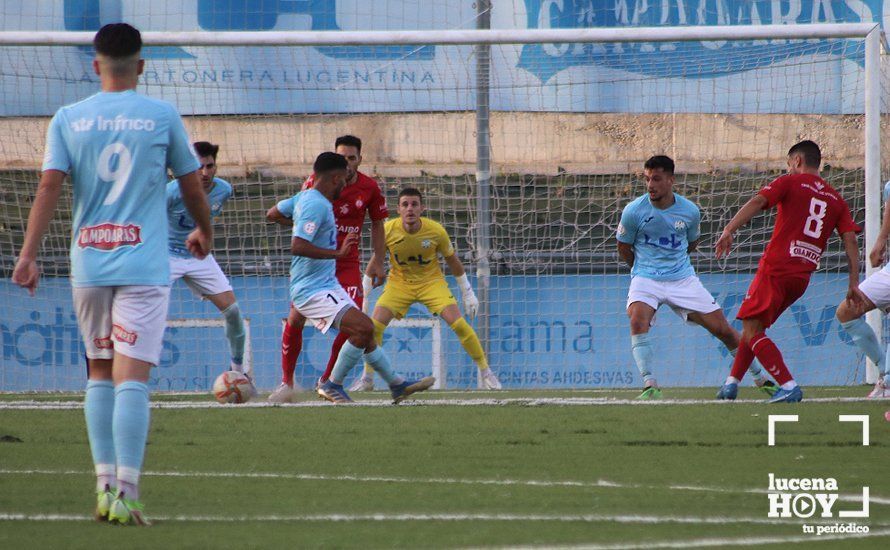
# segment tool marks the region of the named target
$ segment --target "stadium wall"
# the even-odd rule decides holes
[[[500,173],[553,174],[563,171],[587,174],[625,174],[639,172],[641,161],[655,153],[665,153],[678,160],[678,172],[687,173],[734,170],[757,172],[784,168],[787,146],[805,138],[819,142],[827,163],[839,168],[861,169],[864,161],[863,116],[857,115],[754,114],[642,114],[497,112],[491,115],[492,157]],[[311,164],[319,151],[330,149],[336,137],[347,132],[363,137],[364,171],[386,177],[471,174],[475,172],[475,125],[473,113],[391,113],[387,114],[336,115],[246,116],[228,118],[186,117],[188,132],[197,139],[211,138],[225,153],[220,157],[221,175],[234,176],[260,171],[296,177],[311,173]],[[0,135],[8,136],[8,141],[0,151],[0,169],[40,169],[48,117],[12,117],[0,119]]]
[[[490,319],[490,362],[507,388],[572,388],[637,387],[640,381],[632,359],[625,310],[627,275],[591,275],[587,276],[492,276],[492,315]],[[82,346],[78,337],[68,279],[43,279],[36,299],[28,299],[23,291],[6,280],[0,282],[0,303],[23,305],[6,312],[0,323],[0,391],[82,390],[84,369]],[[847,292],[844,274],[814,274],[810,292],[794,305],[769,332],[772,338],[785,350],[787,363],[803,385],[850,384],[860,379],[864,361],[834,318],[835,307]],[[720,386],[732,361],[718,341],[698,327],[684,326],[679,318],[663,307],[652,332],[657,350],[660,342],[671,342],[670,358],[658,354],[653,370],[663,386]],[[203,329],[167,329],[162,364],[153,371],[151,385],[158,390],[207,391],[216,375],[227,368],[228,358],[222,327]],[[287,314],[287,278],[235,277],[232,282],[245,316],[250,319],[253,360],[258,386],[269,390],[279,381],[281,319]],[[404,374],[430,374],[430,328],[388,330],[385,347]],[[297,383],[309,388],[325,367],[332,339],[308,328],[304,333],[304,351],[297,369]],[[750,277],[707,275],[701,277],[731,318],[743,299]],[[467,387],[474,382],[473,366],[452,333],[446,327],[444,342],[449,387]],[[211,304],[196,300],[182,282],[175,285],[170,299],[181,317],[218,318],[218,314]],[[415,306],[410,315],[423,314],[422,308]]]

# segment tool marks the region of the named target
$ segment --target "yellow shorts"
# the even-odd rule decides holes
[[[411,305],[417,302],[422,304],[434,315],[438,315],[448,306],[457,303],[444,278],[422,283],[424,284],[411,285],[388,282],[381,296],[376,302],[376,306],[383,307],[390,311],[397,319],[401,319],[407,312]]]

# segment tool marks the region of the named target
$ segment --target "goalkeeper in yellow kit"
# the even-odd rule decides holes
[[[463,317],[439,265],[439,254],[444,258],[460,289],[465,313],[470,319],[474,318],[478,307],[478,300],[469,282],[463,266],[455,252],[448,234],[441,224],[421,216],[425,209],[420,191],[414,188],[403,188],[399,194],[398,201],[399,218],[389,220],[384,224],[386,245],[390,258],[390,274],[383,293],[376,303],[372,316],[376,342],[381,345],[384,331],[393,318],[402,318],[413,303],[420,302],[434,315],[440,316],[453,330],[464,348],[476,363],[484,387],[488,389],[501,389],[501,385],[496,375],[491,371],[477,335],[471,326]],[[350,387],[351,391],[373,390],[373,371],[366,366],[362,376]],[[371,284],[370,277],[363,277],[364,295],[369,296]]]

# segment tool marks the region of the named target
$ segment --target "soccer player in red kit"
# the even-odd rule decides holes
[[[385,251],[384,221],[389,217],[385,200],[377,181],[358,171],[362,159],[361,155],[362,141],[355,136],[347,135],[336,138],[335,152],[344,156],[348,162],[347,182],[338,199],[334,201],[333,206],[337,228],[338,247],[349,233],[360,235],[366,214],[371,218],[372,256],[364,273],[374,287],[383,284],[385,277],[383,262]],[[292,306],[282,333],[282,382],[270,395],[269,400],[275,402],[292,401],[295,365],[302,348],[302,335],[298,312]],[[354,247],[348,255],[336,261],[336,278],[359,308],[363,306],[362,275],[360,267],[358,247]],[[267,211],[267,219],[285,226],[292,225],[293,208],[292,199],[285,199]],[[329,361],[319,383],[326,381],[347,336],[341,331],[334,340]],[[310,176],[303,185],[303,191],[313,186],[314,178]]]
[[[772,235],[759,264],[757,271],[737,315],[743,324],[742,336],[730,375],[717,395],[718,399],[735,399],[739,382],[755,356],[781,387],[768,402],[800,402],[803,394],[785,364],[778,348],[764,333],[788,307],[804,294],[812,272],[816,270],[830,234],[836,229],[843,243],[849,267],[849,284],[846,299],[855,304],[864,304],[865,298],[859,288],[859,254],[856,234],[861,230],[853,221],[848,206],[839,193],[820,177],[821,153],[817,144],[808,140],[794,145],[787,154],[788,174],[779,177],[762,189],[741,208],[724,229],[716,244],[717,259],[727,256],[733,244],[733,233],[764,209],[777,207],[778,211]]]

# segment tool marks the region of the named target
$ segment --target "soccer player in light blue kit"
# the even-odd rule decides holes
[[[876,334],[862,317],[868,312],[877,308],[885,313],[890,312],[890,262],[879,271],[873,273],[859,285],[859,289],[866,297],[865,303],[861,305],[851,300],[844,299],[838,306],[836,316],[841,325],[861,351],[878,367],[880,375],[874,387],[868,395],[868,399],[890,399],[890,346],[883,350]],[[886,261],[887,243],[890,238],[890,180],[885,185],[883,193],[884,211],[881,227],[877,238],[869,255],[869,261],[873,267],[878,267]]]
[[[148,525],[139,496],[139,480],[149,425],[148,383],[151,367],[159,362],[169,297],[165,187],[168,167],[179,180],[183,199],[198,227],[186,238],[186,247],[198,258],[210,253],[212,234],[208,204],[196,171],[199,167],[180,116],[172,105],[136,94],[135,89],[144,64],[140,58],[141,38],[139,31],[122,23],[103,26],[94,37],[96,57],[92,65],[101,82],[101,92],[58,110],[49,125],[43,170],[27,225],[25,239],[12,278],[33,295],[40,279],[37,263],[40,241],[52,219],[66,174],[73,180],[72,244],[70,249],[73,301],[88,360],[88,378],[84,406],[88,435],[97,477],[96,518],[123,524]]]
[[[313,188],[298,193],[294,198],[293,227],[291,249],[293,256],[290,272],[290,300],[300,315],[298,330],[302,330],[306,318],[323,334],[333,327],[348,335],[348,339],[341,349],[328,380],[316,389],[319,396],[334,403],[346,403],[352,401],[341,384],[347,375],[362,357],[389,384],[394,403],[398,403],[413,393],[424,391],[433,385],[435,378],[426,377],[416,381],[407,381],[394,371],[384,350],[375,344],[373,323],[355,304],[335,276],[335,260],[344,256],[357,244],[358,234],[348,233],[337,250],[337,228],[332,204],[345,186],[348,165],[345,156],[326,151],[318,156],[313,167],[315,179]]]
[[[648,333],[660,304],[668,304],[684,321],[702,326],[723,343],[732,354],[739,345],[739,333],[731,327],[717,302],[699,281],[688,255],[696,249],[700,236],[700,210],[693,202],[673,192],[675,162],[667,156],[653,156],[643,164],[648,193],[637,198],[624,208],[617,232],[619,257],[632,268],[626,309],[630,320],[632,352],[645,386],[638,399],[660,399],[662,393],[651,371],[654,350]],[[764,378],[759,365],[753,363],[750,369],[758,386],[770,394],[776,390],[774,384]]]
[[[189,233],[197,227],[184,202],[178,180],[172,180],[167,185],[166,193],[169,230],[170,286],[181,277],[197,297],[207,299],[216,306],[225,319],[225,332],[231,352],[231,370],[244,373],[243,360],[246,337],[245,325],[232,286],[211,254],[201,259],[195,258],[185,246],[185,241]],[[199,172],[200,181],[209,201],[211,218],[218,216],[227,200],[232,196],[233,190],[230,183],[216,176],[217,168],[216,162],[219,146],[202,140],[193,144],[201,166]]]

